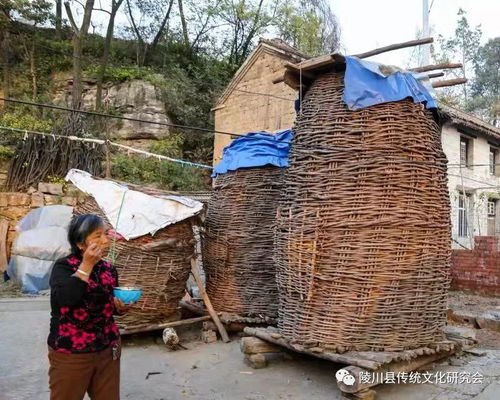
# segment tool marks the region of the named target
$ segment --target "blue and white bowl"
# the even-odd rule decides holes
[[[114,295],[114,296],[120,300],[125,304],[132,304],[138,302],[142,295],[142,290],[138,288],[130,287],[116,287],[113,289]]]

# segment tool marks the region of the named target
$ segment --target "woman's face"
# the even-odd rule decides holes
[[[109,250],[110,246],[110,240],[104,227],[99,227],[90,234],[89,234],[85,240],[86,241],[79,246],[83,254],[90,245],[95,244],[100,248],[104,257]]]

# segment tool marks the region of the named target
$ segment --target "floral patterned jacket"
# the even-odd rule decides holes
[[[86,353],[100,351],[116,344],[119,339],[119,332],[114,320],[115,308],[112,288],[118,286],[118,277],[116,269],[108,262],[102,260],[96,264],[89,278],[88,283],[73,275],[78,268],[82,261],[81,257],[71,255],[55,262],[50,278],[51,296],[51,319],[48,345],[53,349],[62,353]]]

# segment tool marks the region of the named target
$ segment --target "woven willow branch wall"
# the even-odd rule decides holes
[[[216,178],[215,185],[208,207],[208,211],[205,223],[206,229],[204,237],[204,262],[206,277],[207,292],[216,310],[237,314],[241,316],[253,316],[276,317],[278,305],[275,269],[273,259],[276,210],[283,179],[284,169],[270,166],[261,168],[243,169],[221,175]]]
[[[441,327],[445,324],[446,296],[449,285],[450,249],[450,215],[446,171],[446,158],[441,147],[440,128],[423,106],[408,100],[375,106],[354,112],[348,110],[342,100],[343,88],[343,73],[330,72],[320,76],[313,82],[303,100],[302,113],[297,119],[290,160],[279,210],[277,230],[277,280],[279,291],[279,329],[284,336],[299,343],[315,346],[319,345],[334,351],[359,350],[389,351],[416,348],[441,339]]]
[[[120,286],[140,287],[143,292],[141,300],[128,311],[126,315],[115,317],[120,328],[133,329],[145,325],[158,323],[166,320],[173,316],[179,309],[179,302],[185,293],[186,284],[191,268],[190,260],[194,252],[194,239],[190,219],[161,229],[153,236],[147,235],[128,241],[122,240],[116,241],[114,252],[116,256],[114,264],[118,271]],[[108,228],[112,228],[105,216],[95,201],[90,196],[83,204],[79,205],[75,211],[76,214],[96,214],[105,220]]]

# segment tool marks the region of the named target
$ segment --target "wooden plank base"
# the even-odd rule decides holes
[[[362,382],[361,378],[362,374],[375,374],[379,377],[386,376],[388,372],[396,374],[403,372],[407,373],[418,370],[435,362],[446,358],[461,350],[460,341],[446,340],[424,348],[395,352],[346,352],[342,354],[335,353],[321,347],[316,343],[303,344],[299,345],[287,340],[280,335],[275,328],[253,328],[245,327],[244,332],[249,336],[241,339],[240,349],[245,355],[245,361],[253,368],[264,368],[267,364],[268,360],[266,356],[276,352],[285,349],[342,364],[347,365],[344,369],[356,379],[353,385],[347,385],[341,381],[337,381],[337,385],[343,394],[355,399],[366,400],[375,400],[376,393],[372,388],[384,382]]]

